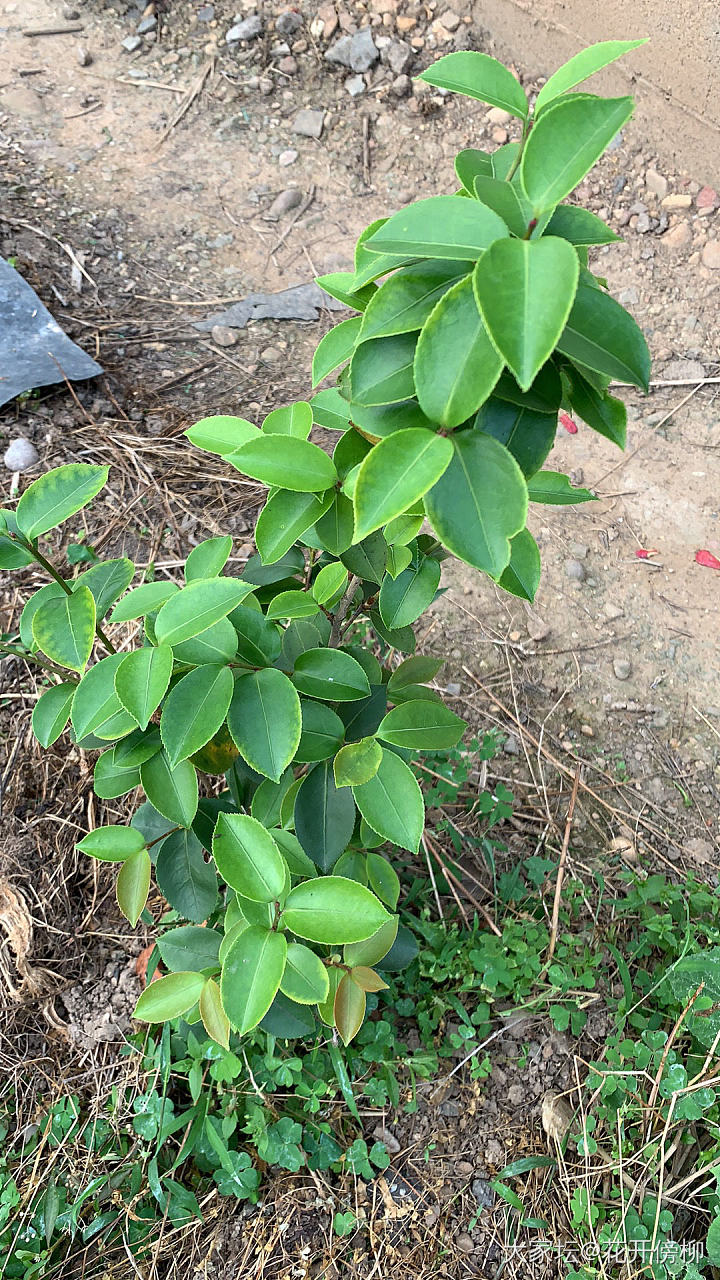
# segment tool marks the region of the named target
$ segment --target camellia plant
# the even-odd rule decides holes
[[[128,558],[111,559],[66,577],[39,547],[44,537],[90,502],[107,481],[107,468],[74,463],[43,474],[2,517],[0,567],[42,566],[51,577],[22,610],[18,643],[4,648],[37,661],[54,680],[34,706],[33,729],[45,748],[66,728],[80,748],[100,751],[94,769],[94,792],[106,800],[143,790],[146,797],[127,826],[102,825],[79,842],[79,850],[118,864],[117,902],[133,926],[144,913],[152,874],[172,911],[157,944],[164,974],[145,988],[136,1008],[138,1019],[199,1021],[222,1046],[259,1024],[278,1036],[311,1035],[319,1018],[349,1043],[366,1015],[366,996],[413,955],[413,936],[397,922],[400,881],[391,861],[393,847],[417,853],[424,828],[424,799],[410,763],[417,753],[454,747],[465,726],[431,685],[441,662],[414,654],[413,624],[438,595],[442,562],[450,552],[517,596],[532,600],[541,574],[538,548],[526,526],[529,503],[576,503],[594,496],[543,465],[553,443],[560,409],[575,411],[593,430],[623,446],[625,406],[607,392],[612,378],[647,388],[651,361],[641,330],[588,267],[588,248],[619,239],[597,216],[566,200],[632,114],[631,98],[604,99],[573,88],[641,41],[602,43],[578,55],[546,81],[532,110],[518,81],[499,62],[477,51],[443,56],[422,77],[426,82],[504,108],[521,121],[522,137],[494,151],[464,150],[455,159],[459,191],[416,202],[367,228],[358,241],[354,271],[321,277],[322,287],[356,312],[321,339],[312,362],[315,387],[339,369],[335,386],[269,414],[259,427],[236,417],[208,417],[186,431],[189,441],[270,490],[254,531],[257,550],[237,577],[225,574],[232,538],[215,536],[191,550],[182,583],[154,580],[131,586],[136,568]],[[331,452],[309,439],[315,427],[338,434]]]

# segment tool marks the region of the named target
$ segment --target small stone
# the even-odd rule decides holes
[[[370,27],[365,27],[352,35],[344,35],[325,53],[325,59],[332,63],[344,66],[357,73],[363,73],[368,70],[378,61],[379,53],[373,39]]]
[[[701,256],[702,264],[706,267],[715,270],[720,269],[720,240],[709,240],[703,248]]]
[[[565,561],[564,566],[565,576],[572,581],[582,582],[585,580],[586,574],[584,566],[578,559],[570,558]]]
[[[391,87],[393,94],[398,97],[405,97],[411,92],[412,86],[412,82],[409,76],[405,75],[399,75],[393,81]]]
[[[460,1107],[458,1102],[451,1100],[440,1102],[438,1109],[439,1113],[445,1117],[450,1118],[457,1118],[460,1114]]]
[[[127,53],[133,53],[143,46],[142,38],[137,35],[125,37],[125,39],[120,43]]]
[[[208,23],[214,20],[215,14],[215,9],[213,4],[203,4],[197,11],[197,18],[199,23]]]
[[[39,454],[31,441],[23,437],[18,437],[9,444],[3,459],[5,467],[12,472],[19,472],[27,470],[35,466],[39,460]]]
[[[266,216],[268,219],[277,220],[302,203],[302,192],[297,188],[290,188],[278,194],[270,207]]]
[[[297,74],[298,65],[296,60],[291,54],[282,58],[278,63],[278,69],[280,72],[291,76]]]
[[[242,41],[250,41],[256,39],[262,34],[263,28],[263,23],[261,18],[258,14],[253,14],[230,28],[225,37],[226,43],[230,44]]]
[[[622,658],[615,658],[613,661],[613,671],[616,678],[620,681],[625,681],[630,677],[632,670],[632,665],[630,660]]]
[[[706,369],[699,361],[686,359],[677,359],[668,363],[663,370],[663,379],[669,381],[702,381],[706,375]]]
[[[508,133],[506,129],[498,126],[492,129],[491,137],[494,142],[499,145],[504,145],[508,139]]]
[[[613,602],[609,601],[605,603],[603,611],[606,618],[610,621],[614,621],[624,616],[624,612],[622,608]]]
[[[417,19],[407,15],[401,15],[396,20],[396,26],[399,32],[407,32],[413,29],[417,24]]]
[[[558,1142],[562,1142],[570,1130],[574,1116],[574,1109],[567,1099],[553,1091],[549,1091],[542,1099],[541,1118],[543,1128],[548,1136]]]
[[[462,1232],[457,1235],[455,1242],[458,1249],[465,1254],[470,1254],[474,1252],[475,1246],[471,1237],[467,1232]]]
[[[259,78],[258,84],[258,88],[261,94],[268,96],[273,93],[275,86],[272,78],[265,76]]]
[[[260,360],[264,363],[273,363],[280,359],[280,352],[275,348],[271,346],[267,346],[260,354]]]
[[[137,34],[142,36],[156,29],[157,25],[157,18],[153,15],[143,18],[136,28]]]
[[[491,1185],[487,1180],[479,1178],[475,1178],[471,1185],[471,1191],[478,1205],[482,1209],[489,1209],[493,1207],[496,1199],[496,1194]]]
[[[697,194],[695,202],[698,209],[705,210],[709,210],[713,209],[718,201],[718,196],[716,191],[708,186],[704,186]]]
[[[511,734],[506,739],[503,748],[504,753],[510,755],[518,755],[520,752],[520,743],[516,736]]]
[[[678,250],[682,250],[688,248],[692,242],[692,234],[690,226],[687,222],[679,222],[668,230],[660,239],[661,244],[671,249]]]
[[[589,549],[587,545],[579,542],[572,542],[570,545],[570,549],[573,556],[574,557],[579,560],[585,560],[588,554]]]
[[[701,863],[712,863],[715,859],[714,849],[710,842],[699,837],[692,837],[683,845],[683,853],[695,861]]]
[[[320,138],[323,131],[325,114],[323,110],[313,109],[304,109],[299,111],[291,127],[293,133],[316,139]]]
[[[692,197],[688,194],[673,193],[662,199],[661,203],[663,208],[670,210],[676,210],[689,209],[692,204]]]
[[[348,78],[345,82],[345,87],[348,92],[353,98],[362,95],[365,90],[365,83],[362,75],[358,74]]]
[[[531,640],[535,642],[539,642],[547,638],[551,631],[550,626],[538,615],[528,609],[528,620],[527,624],[528,634]]]
[[[458,1175],[464,1177],[470,1177],[474,1171],[474,1166],[470,1161],[459,1159],[455,1164],[455,1170]]]
[[[88,66],[92,64],[92,55],[88,49],[85,46],[79,45],[76,51],[76,57],[78,65],[82,67]]]
[[[401,1149],[401,1145],[397,1138],[387,1129],[382,1124],[378,1124],[373,1131],[373,1137],[384,1144],[387,1150],[390,1155],[397,1155]]]
[[[302,25],[302,18],[301,14],[293,10],[288,10],[279,14],[275,21],[275,29],[281,35],[287,37],[293,35]]]
[[[65,5],[62,10],[62,17],[67,21],[77,21],[80,17],[79,11],[74,7]]]
[[[217,345],[223,347],[235,346],[238,340],[238,335],[236,331],[229,327],[224,325],[214,325],[211,331],[211,337],[213,342]]]
[[[440,16],[439,21],[446,30],[451,33],[455,32],[460,25],[461,19],[458,14],[451,10],[445,10]]]
[[[322,29],[320,33],[327,41],[333,36],[338,27],[338,16],[334,6],[329,6],[319,10],[316,21],[322,23]]]
[[[449,682],[446,687],[446,693],[451,697],[455,696],[459,696],[461,692],[461,687],[459,683],[453,682]]]
[[[667,195],[668,186],[667,179],[654,169],[648,169],[645,175],[645,182],[646,188],[660,200],[664,200]]]
[[[403,75],[407,72],[412,62],[414,54],[409,44],[402,40],[393,40],[383,52],[383,61],[388,65],[395,76]]]
[[[292,149],[288,149],[281,152],[278,157],[278,163],[280,167],[287,167],[296,162],[298,158],[298,154],[297,150]]]
[[[669,725],[671,717],[669,711],[664,708],[659,708],[655,710],[652,721],[652,727],[661,730],[666,729]]]
[[[589,724],[585,723],[581,725],[580,731],[582,735],[589,738],[595,737],[593,728]]]
[[[486,120],[493,125],[506,125],[511,121],[512,117],[510,113],[501,108],[493,107],[486,114]]]

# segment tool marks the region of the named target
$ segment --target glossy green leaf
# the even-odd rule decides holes
[[[499,580],[499,585],[505,590],[514,595],[533,602],[541,578],[541,559],[537,544],[527,528],[519,532],[511,541],[511,559]]]
[[[327,999],[329,992],[328,970],[316,953],[302,944],[293,942],[288,945],[286,963],[280,986],[281,991],[291,999],[301,1004],[314,1004],[323,1003]]]
[[[255,529],[256,544],[264,563],[268,565],[279,561],[301,536],[328,510],[333,498],[333,490],[328,490],[326,494],[299,492],[287,489],[280,489],[269,498],[260,514]]]
[[[436,303],[451,286],[460,280],[465,272],[465,265],[452,260],[437,259],[416,264],[396,272],[380,286],[364,313],[359,336],[360,341],[420,330]]]
[[[382,759],[382,749],[374,737],[367,737],[342,747],[334,759],[333,766],[335,784],[338,788],[359,785],[368,781],[376,774]]]
[[[597,99],[585,97],[557,101],[536,120],[525,145],[519,171],[521,184],[537,216],[554,207],[567,197],[601,156],[612,139],[632,115],[634,104],[631,97]]]
[[[569,478],[566,474],[544,469],[528,480],[528,496],[530,501],[540,503],[552,505],[571,505],[596,500],[596,496],[589,490],[571,485]]]
[[[538,94],[535,104],[535,116],[560,95],[573,88],[628,52],[646,43],[646,38],[632,41],[604,41],[588,47],[573,57],[550,76]]]
[[[219,986],[212,978],[207,978],[200,994],[198,1005],[201,1019],[206,1032],[215,1042],[227,1050],[229,1046],[230,1023],[223,1007],[221,994]]]
[[[360,665],[351,655],[335,649],[310,649],[298,657],[293,674],[293,682],[300,693],[330,701],[351,701],[369,696],[370,688],[366,674]]]
[[[514,236],[524,237],[528,229],[531,218],[531,213],[520,193],[510,182],[480,174],[475,178],[473,194],[477,200],[486,205],[499,215]]]
[[[110,618],[110,623],[116,623],[134,620],[160,609],[170,597],[176,595],[179,589],[175,583],[167,581],[155,581],[140,585],[128,593],[116,606]]]
[[[404,400],[414,395],[413,361],[417,336],[411,332],[361,343],[356,349],[350,365],[350,383],[352,390],[352,399],[360,405],[383,405]]]
[[[127,794],[140,784],[140,774],[138,766],[116,765],[113,758],[114,754],[112,750],[107,750],[101,754],[96,762],[93,775],[93,788],[97,796],[102,799],[111,799]]]
[[[21,644],[34,653],[38,649],[33,636],[33,621],[36,614],[48,601],[60,599],[67,594],[59,583],[51,581],[34,592],[27,600],[21,612],[19,626]]]
[[[302,699],[301,703],[302,717],[302,733],[295,757],[297,762],[311,762],[324,760],[335,754],[343,743],[345,730],[343,722],[331,708],[320,702]]]
[[[172,907],[182,916],[198,924],[204,921],[212,912],[217,904],[218,890],[217,878],[213,864],[205,860],[200,842],[191,830],[172,831],[161,845],[156,864],[156,875],[158,886]]]
[[[286,962],[287,942],[283,933],[274,932],[257,925],[253,925],[244,930],[230,949],[224,961],[220,986],[223,1006],[232,1026],[241,1034],[253,1028],[266,1014],[279,988]]]
[[[398,629],[389,629],[383,621],[378,609],[371,609],[370,618],[373,628],[388,646],[402,653],[413,653],[416,646],[416,640],[414,632],[411,626]]]
[[[146,730],[137,729],[122,739],[115,747],[114,758],[116,764],[132,767],[138,767],[142,763],[160,750],[162,746],[158,727],[153,725]]]
[[[342,554],[341,558],[346,567],[361,580],[380,584],[386,571],[388,548],[381,531],[377,531],[353,546]]]
[[[89,833],[76,845],[77,849],[101,861],[114,862],[122,862],[132,854],[137,853],[146,847],[145,838],[140,831],[132,827],[109,825],[95,829]]]
[[[436,61],[418,77],[430,84],[459,93],[500,108],[523,120],[528,117],[529,107],[522,87],[509,70],[495,59],[484,53],[472,51],[452,52]]]
[[[82,574],[76,582],[90,588],[96,603],[96,619],[102,621],[111,606],[127,588],[135,572],[135,567],[132,561],[126,558],[117,558],[95,565]],[[72,589],[76,589],[75,584],[71,583]]]
[[[140,766],[140,774],[142,785],[151,804],[168,820],[184,828],[189,828],[197,812],[198,796],[197,774],[194,767],[187,759],[172,769],[167,754],[163,749]]]
[[[480,409],[474,423],[477,429],[499,441],[514,457],[526,477],[533,475],[540,469],[554,444],[557,428],[557,413],[544,413],[515,405],[492,395]]]
[[[602,291],[581,283],[565,329],[557,343],[558,349],[572,360],[610,377],[630,382],[648,391],[651,359],[646,340],[639,326],[621,305]]]
[[[471,277],[467,277],[448,292],[435,307],[420,334],[415,355],[415,382],[420,406],[430,418],[448,427],[456,427],[470,417],[490,394],[501,372],[504,363],[487,331],[476,300]]]
[[[15,511],[17,527],[24,537],[31,540],[52,529],[85,507],[103,488],[108,478],[109,468],[82,463],[70,463],[47,472],[31,483],[20,498]]]
[[[394,695],[400,690],[409,686],[421,685],[432,680],[443,666],[443,660],[424,655],[405,659],[392,673],[388,683],[388,693],[392,700]]]
[[[350,974],[345,974],[338,985],[333,1004],[333,1021],[343,1042],[347,1046],[357,1034],[361,1027],[365,1017],[366,1007],[366,997],[365,992],[358,984],[354,982]]]
[[[388,914],[377,898],[367,888],[352,880],[337,876],[324,876],[300,884],[290,891],[283,912],[283,920],[289,930],[301,937],[317,943],[333,945],[362,941],[375,933],[388,918]]]
[[[318,425],[330,430],[345,431],[349,424],[349,412],[347,403],[335,387],[325,389],[317,393],[310,401],[313,414],[313,421]]]
[[[306,776],[297,793],[294,810],[294,822],[296,834],[304,851],[322,871],[328,872],[343,852],[352,838],[356,813],[353,798],[348,790],[336,787],[331,762],[326,760],[316,765]]]
[[[370,886],[379,898],[394,911],[396,909],[401,887],[399,877],[390,862],[382,855],[370,850],[367,855],[367,867]],[[379,986],[365,987],[366,990],[380,990]]]
[[[117,877],[116,888],[116,895],[119,908],[131,925],[135,927],[145,906],[149,891],[151,871],[151,859],[145,847],[129,855],[123,862]]]
[[[383,749],[383,757],[377,773],[371,780],[353,789],[353,796],[360,812],[370,826],[388,840],[412,852],[417,852],[424,825],[424,805],[421,792],[415,776],[406,764],[394,752]]]
[[[508,235],[508,229],[497,214],[476,202],[452,196],[436,196],[414,202],[392,216],[374,234],[367,243],[369,247],[382,253],[411,254],[415,256],[460,260],[470,264],[497,239]]]
[[[522,390],[527,390],[557,344],[569,316],[577,288],[579,265],[575,251],[566,241],[555,237],[546,236],[536,241],[513,239],[499,241],[486,252],[478,263],[473,278],[476,299],[491,339],[503,360],[509,367]]]
[[[355,311],[362,312],[375,291],[375,287],[371,284],[355,289],[355,272],[334,272],[316,278],[316,282],[323,290]]]
[[[421,557],[413,562],[395,578],[388,576],[383,581],[379,595],[379,610],[384,623],[391,630],[401,629],[412,624],[425,610],[432,603],[439,585],[441,569],[439,563],[433,559]]]
[[[245,897],[257,902],[274,902],[282,896],[288,868],[274,839],[261,823],[248,815],[233,813],[220,813],[213,838],[213,855],[220,874],[227,883]]]
[[[217,577],[224,567],[232,549],[232,539],[229,535],[210,538],[198,544],[188,555],[185,566],[185,579],[187,583],[200,579],[207,579]]]
[[[122,705],[116,693],[114,683],[116,674],[125,656],[120,653],[108,656],[97,663],[87,672],[77,689],[72,708],[72,721],[77,739],[81,742],[90,735],[103,740],[111,740],[132,732],[136,727],[136,721]]]
[[[244,474],[269,485],[302,492],[317,492],[326,490],[336,482],[337,474],[331,459],[320,447],[304,440],[292,436],[260,435],[227,457],[227,461]]]
[[[445,750],[457,745],[466,727],[465,722],[447,707],[440,703],[423,700],[403,702],[387,713],[377,730],[377,737],[392,745],[413,750]]]
[[[394,915],[389,917],[372,936],[362,942],[345,945],[343,952],[343,958],[345,963],[351,966],[360,965],[375,965],[389,953],[395,942],[398,932],[398,916]]]
[[[222,936],[217,930],[191,925],[185,925],[171,929],[159,937],[157,945],[163,963],[170,971],[194,970],[198,971],[215,967],[219,959],[219,952]]]
[[[44,748],[51,746],[60,736],[70,717],[71,708],[77,685],[73,683],[61,683],[46,690],[40,697],[33,708],[31,724],[35,737]]]
[[[200,449],[223,456],[235,451],[249,440],[254,439],[258,434],[258,428],[246,420],[226,415],[206,417],[184,432],[190,442]]]
[[[277,583],[289,578],[302,576],[305,568],[305,558],[301,547],[293,547],[276,563],[264,565],[259,555],[251,556],[242,572],[241,577],[261,587]]]
[[[96,610],[93,595],[87,587],[81,585],[71,594],[48,600],[35,614],[32,621],[33,640],[39,649],[54,662],[63,667],[82,673],[91,654],[95,637]]]
[[[227,578],[223,577],[192,582],[167,600],[158,613],[155,623],[155,635],[158,643],[173,646],[202,633],[216,622],[225,617],[248,595],[253,591],[253,584],[238,578]]]
[[[312,362],[312,383],[315,387],[334,370],[349,360],[354,351],[362,323],[362,316],[356,316],[341,322],[325,334],[316,348]]]
[[[308,857],[295,834],[282,828],[274,828],[271,833],[285,860],[291,875],[297,878],[312,878],[318,873],[315,865]]]
[[[312,594],[318,604],[325,605],[345,589],[348,581],[348,570],[339,562],[334,562],[326,565],[320,570],[312,585]]]
[[[355,540],[359,542],[375,530],[404,512],[426,493],[440,477],[452,458],[452,446],[449,440],[431,432],[420,430],[401,430],[384,439],[369,453],[360,467],[354,492],[355,526]]]
[[[232,661],[238,652],[239,646],[238,635],[230,618],[226,617],[213,624],[199,635],[175,644],[172,651],[177,662],[195,666],[210,664],[222,664]],[[244,606],[238,606],[233,612],[233,617]],[[253,612],[256,617],[262,616],[247,608],[248,613]]]
[[[543,413],[557,413],[561,406],[563,398],[562,382],[558,370],[550,360],[540,371],[527,392],[522,391],[514,378],[508,370],[504,370],[499,379],[494,390],[494,396],[511,404]]]
[[[462,150],[456,154],[454,164],[456,174],[458,179],[468,195],[474,196],[474,179],[479,176],[492,177],[493,171],[491,155],[484,151],[472,148]]]
[[[578,370],[568,365],[564,371],[569,383],[569,399],[572,408],[588,426],[621,448],[625,448],[626,440],[627,409],[624,402],[606,392],[600,392]]]
[[[9,509],[1,509],[0,514],[0,569],[7,570],[14,570],[36,562],[33,553],[7,535],[17,535],[21,533],[18,527],[15,512]]]
[[[266,615],[267,619],[306,618],[317,614],[319,610],[319,605],[310,592],[300,589],[278,593],[268,604]]]
[[[137,1002],[133,1015],[136,1019],[150,1023],[160,1023],[180,1017],[191,1009],[198,1000],[206,981],[201,973],[189,971],[172,973],[151,982],[142,993]]]
[[[164,704],[160,724],[161,737],[172,769],[199,750],[217,733],[224,721],[233,696],[234,682],[230,667],[213,664],[198,667],[180,679],[173,687]]]
[[[526,483],[518,465],[506,449],[488,436],[472,429],[453,438],[454,457],[446,472],[425,498],[426,513],[435,531],[446,547],[468,563],[494,577],[499,577],[510,558],[510,540],[525,524],[528,500]]]
[[[313,416],[311,404],[300,401],[273,410],[266,416],[262,424],[262,431],[266,434],[290,435],[305,441],[309,435],[313,424]]]
[[[354,427],[366,439],[371,442],[376,442],[398,431],[406,429],[434,429],[436,425],[423,413],[416,399],[412,398],[392,404],[368,406],[360,405],[354,403],[350,405]]]
[[[322,547],[332,555],[341,555],[350,548],[353,540],[354,528],[354,510],[352,502],[343,494],[338,492],[334,496],[326,513],[322,515],[315,525],[315,532]]]
[[[118,700],[144,730],[168,689],[173,667],[173,651],[167,646],[161,645],[157,647],[147,647],[133,651],[123,657],[114,674],[114,687]]]
[[[242,756],[251,767],[264,776],[278,781],[295,754],[300,740],[301,728],[300,702],[293,684],[283,672],[272,668],[267,668],[240,677],[236,682],[228,716],[228,725],[232,736]]]
[[[281,645],[281,634],[276,625],[266,619],[264,615],[241,604],[230,616],[230,620],[235,629],[237,644],[237,654],[240,659],[252,666],[260,667],[272,665],[280,655]]]
[[[555,210],[547,225],[545,235],[563,238],[575,246],[587,246],[607,244],[620,241],[622,239],[595,214],[579,206],[571,205],[560,205]]]

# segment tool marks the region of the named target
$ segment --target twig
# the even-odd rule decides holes
[[[674,1025],[666,1042],[647,1105],[645,1109],[648,1115],[647,1125],[645,1135],[645,1142],[649,1141],[652,1128],[652,1109],[656,1101],[668,1054],[683,1024],[693,1005],[702,993],[705,984],[703,980],[691,995]]]
[[[204,66],[180,103],[173,117],[163,131],[155,146],[154,150],[158,149],[182,119],[194,101],[200,94],[208,77],[213,73],[215,66],[215,58],[211,57]]]
[[[82,117],[93,112],[102,107],[103,104],[99,101],[98,101],[79,113],[73,113],[64,117],[65,120],[69,120]]]
[[[556,881],[552,914],[550,938],[545,968],[550,964],[556,947],[559,921],[559,914],[563,882],[575,808],[580,780],[581,765],[578,761],[567,815],[564,835]]]
[[[60,27],[38,28],[25,29],[22,33],[23,36],[29,38],[69,34],[71,34],[84,31],[84,24],[73,24]]]
[[[339,601],[333,617],[330,636],[328,642],[328,647],[337,647],[340,636],[341,627],[349,608],[359,580],[356,575],[352,574],[349,580],[344,594]]]
[[[453,884],[459,888],[467,897],[473,906],[481,915],[496,936],[502,937],[501,931],[485,907],[480,904],[473,895],[452,872],[441,857],[431,837],[426,832],[426,839],[431,853],[440,867],[450,886],[457,901],[457,897],[452,888]]]
[[[363,179],[366,186],[370,186],[370,160],[369,137],[369,116],[365,113],[362,117],[363,173]]]
[[[283,243],[301,216],[305,213],[312,203],[314,199],[316,191],[316,185],[312,184],[307,195],[302,202],[296,213],[272,248],[267,251],[268,261],[272,256]]]
[[[426,833],[424,833],[421,838],[422,845],[430,879],[434,894],[438,911],[439,918],[444,921],[444,914],[440,897],[438,892],[429,852],[426,841]]]

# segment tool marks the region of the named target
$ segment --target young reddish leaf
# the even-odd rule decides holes
[[[565,411],[559,413],[559,421],[569,434],[577,434],[578,430],[577,424],[573,420]]]
[[[694,561],[703,567],[715,569],[720,569],[720,560],[712,553],[706,549],[700,549],[695,554]]]

